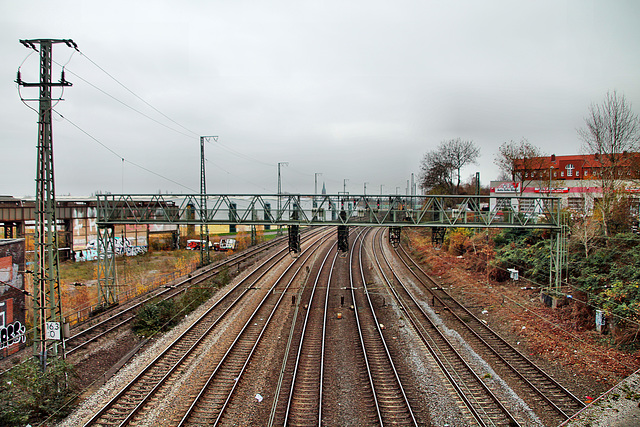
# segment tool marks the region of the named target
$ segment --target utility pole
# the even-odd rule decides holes
[[[343,194],[347,195],[345,194],[347,194],[346,191],[346,182],[349,180],[347,179],[343,179]]]
[[[366,190],[368,182],[364,182],[364,194],[366,197]]]
[[[279,221],[282,218],[281,207],[281,165],[288,166],[288,162],[278,162],[278,186],[277,193],[278,203],[276,219]],[[277,231],[278,230],[277,234],[282,236],[282,229],[279,223]]]
[[[36,83],[22,82],[19,70],[16,82],[22,87],[39,87],[38,145],[36,180],[35,221],[35,235],[34,239],[35,261],[33,282],[34,326],[34,355],[39,358],[43,370],[46,370],[48,353],[53,357],[64,356],[63,318],[60,297],[59,261],[57,233],[52,127],[51,115],[52,109],[51,87],[72,86],[65,79],[63,70],[59,82],[51,82],[52,66],[52,44],[64,43],[69,47],[77,49],[77,45],[71,39],[32,39],[19,41],[26,47],[38,51],[39,45],[40,61],[40,81]],[[51,343],[48,348],[47,341]]]
[[[219,136],[200,136],[201,156],[201,174],[200,197],[200,217],[201,221],[200,228],[200,249],[201,261],[200,265],[203,266],[208,265],[210,261],[209,246],[209,238],[207,220],[206,187],[205,158],[205,150],[204,146],[206,142],[213,140],[217,142]]]

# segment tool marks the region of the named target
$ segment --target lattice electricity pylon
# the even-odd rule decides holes
[[[57,336],[62,329],[63,318],[60,297],[59,268],[53,151],[52,122],[51,118],[52,106],[51,87],[72,86],[64,78],[64,69],[59,82],[51,82],[52,66],[52,44],[64,43],[68,46],[77,49],[77,45],[71,40],[43,39],[19,40],[25,47],[38,51],[39,45],[40,61],[40,81],[36,83],[22,82],[19,70],[16,81],[20,87],[39,87],[38,151],[37,160],[35,206],[35,235],[34,239],[35,259],[33,286],[34,310],[34,355],[39,357],[42,368],[46,368],[48,355],[64,357],[64,336]],[[51,328],[51,334],[48,333],[48,324]],[[23,102],[29,100],[21,96]]]
[[[201,170],[200,203],[200,216],[201,220],[200,229],[200,244],[201,266],[208,265],[210,262],[210,255],[208,226],[206,221],[207,215],[206,181],[205,160],[206,162],[205,153],[205,142],[212,140],[217,141],[219,136],[200,136],[201,154]]]
[[[118,303],[118,298],[116,286],[116,262],[115,239],[114,227],[98,227],[98,259],[97,266],[98,288],[99,300],[102,304],[102,308],[107,308]]]
[[[568,225],[566,225],[566,216],[563,212],[561,220],[565,222],[565,223],[561,225],[560,229],[551,233],[550,258],[550,267],[549,286],[547,290],[548,295],[557,296],[561,294],[561,286],[562,282],[563,268],[568,268],[567,257],[567,243]]]

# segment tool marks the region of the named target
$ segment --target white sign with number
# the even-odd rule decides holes
[[[46,322],[46,339],[56,340],[60,340],[61,339],[61,335],[60,330],[61,332],[60,323],[58,322]]]

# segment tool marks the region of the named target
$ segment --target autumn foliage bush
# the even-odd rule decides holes
[[[563,287],[571,296],[570,302],[561,314],[569,318],[576,329],[586,328],[594,329],[594,309],[603,310],[608,319],[609,328],[617,344],[628,346],[640,342],[640,234],[627,233],[608,238],[600,238],[598,243],[594,243],[588,254],[578,245],[569,245],[569,278],[562,278],[570,284]],[[521,282],[526,279],[527,286],[547,286],[549,279],[551,248],[550,232],[543,230],[512,229],[475,231],[459,228],[448,230],[442,248],[452,255],[464,257],[467,268],[473,271],[485,274],[492,280],[500,282],[510,279],[508,268],[518,269]],[[430,240],[423,232],[420,238],[411,238],[415,255],[420,256],[421,247],[430,246]]]

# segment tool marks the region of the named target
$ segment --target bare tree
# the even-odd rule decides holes
[[[590,214],[591,208],[593,204],[593,195],[582,194],[582,202],[579,207],[571,209],[571,227],[570,240],[582,247],[586,259],[589,257],[591,249],[598,238],[602,236],[602,225],[599,219]]]
[[[512,140],[504,143],[500,146],[499,151],[494,160],[494,163],[499,166],[502,173],[507,176],[510,176],[512,181],[520,183],[520,192],[523,192],[525,187],[535,180],[539,180],[540,176],[536,176],[535,172],[540,172],[546,161],[546,156],[540,149],[529,142],[526,138],[522,138],[519,143]]]
[[[439,149],[425,154],[420,165],[421,172],[419,179],[420,187],[424,188],[432,193],[447,194],[452,194],[454,187],[452,173],[453,168],[447,158],[443,156]]]
[[[471,141],[463,140],[459,138],[441,142],[436,150],[426,153],[420,165],[421,169],[420,183],[421,187],[431,191],[453,194],[458,194],[462,178],[461,172],[463,167],[471,163],[476,163],[480,153],[479,148]]]
[[[461,171],[463,167],[471,163],[476,164],[481,150],[470,140],[463,140],[458,138],[441,143],[444,147],[445,151],[448,155],[450,163],[455,172],[457,180],[456,183],[456,194],[459,193],[462,176],[461,175]]]
[[[600,163],[600,168],[598,178],[601,184],[602,192],[602,198],[596,206],[601,212],[605,236],[609,234],[609,221],[612,216],[614,207],[618,204],[618,199],[621,195],[620,190],[622,179],[628,178],[635,167],[636,160],[640,145],[640,123],[637,115],[632,112],[631,107],[623,95],[618,96],[614,90],[613,94],[609,91],[602,105],[591,105],[589,109],[589,116],[585,118],[586,127],[577,131],[583,141],[587,152],[595,155]]]

